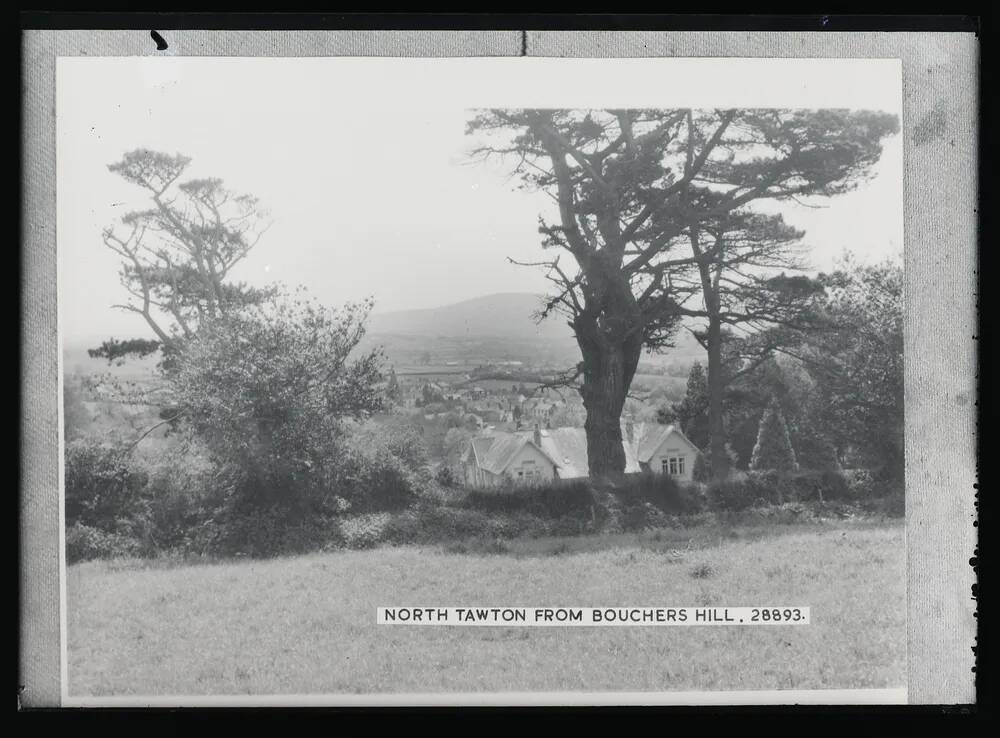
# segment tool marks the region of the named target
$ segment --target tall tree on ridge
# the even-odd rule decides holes
[[[590,473],[597,477],[617,477],[625,467],[619,418],[643,348],[667,349],[681,317],[680,300],[690,296],[673,282],[698,262],[688,250],[692,233],[697,240],[708,226],[758,200],[834,195],[852,188],[881,156],[881,140],[899,129],[895,115],[869,111],[827,110],[491,110],[479,112],[469,124],[468,133],[483,135],[486,140],[474,150],[483,158],[495,154],[515,157],[514,170],[528,186],[548,193],[558,206],[554,224],[541,218],[542,247],[569,253],[576,268],[561,263],[559,256],[541,263],[556,288],[539,311],[540,318],[557,311],[567,316],[583,357],[569,381],[583,377],[579,389],[587,412],[586,429]]]

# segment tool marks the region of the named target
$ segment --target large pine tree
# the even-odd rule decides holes
[[[795,453],[790,441],[787,426],[779,405],[776,401],[772,401],[762,416],[759,427],[757,441],[753,449],[750,466],[751,470],[764,470],[793,471],[798,468]]]
[[[764,213],[773,203],[835,196],[855,189],[881,157],[883,140],[900,129],[896,115],[863,110],[677,109],[498,109],[477,111],[467,130],[479,139],[473,154],[485,162],[496,155],[507,160],[526,187],[547,193],[559,207],[539,222],[543,248],[553,255],[530,265],[543,267],[553,287],[538,315],[562,314],[579,344],[581,362],[563,380],[577,388],[584,404],[589,472],[596,477],[616,477],[625,470],[620,418],[644,349],[669,349],[684,314],[708,318],[709,379],[719,379],[722,328],[738,322],[755,333],[773,322],[775,301],[783,304],[795,284],[785,276],[776,283],[756,274],[759,267],[775,263],[759,250],[779,249],[798,234]],[[722,300],[721,287],[734,281],[732,261],[737,234],[742,256],[753,253],[751,278],[739,279],[739,301]],[[714,443],[724,449],[720,384],[710,386]],[[706,309],[691,312],[686,300],[703,295]]]

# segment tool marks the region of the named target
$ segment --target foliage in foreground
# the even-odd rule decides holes
[[[763,524],[808,522],[818,518],[881,515],[902,515],[902,491],[886,496],[886,483],[867,472],[752,472],[709,484],[681,484],[660,475],[637,475],[612,486],[593,486],[588,480],[485,491],[438,487],[414,433],[367,423],[351,428],[351,442],[344,445],[337,485],[315,499],[315,505],[261,505],[233,508],[224,485],[214,486],[224,476],[214,464],[212,454],[192,440],[152,463],[132,460],[119,446],[77,440],[67,445],[67,559],[71,562],[89,559],[163,555],[264,557],[336,549],[363,549],[388,544],[440,545],[455,550],[502,553],[508,540],[557,536],[628,533],[746,519]]]

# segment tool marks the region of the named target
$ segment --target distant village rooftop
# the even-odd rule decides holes
[[[496,486],[505,481],[532,482],[586,478],[589,474],[586,434],[583,428],[567,427],[536,429],[511,432],[487,430],[471,440],[462,459],[464,477],[468,484],[483,487]],[[622,425],[623,448],[626,460],[625,474],[634,474],[646,471],[671,475],[683,481],[690,481],[698,449],[676,426],[651,423],[633,423],[625,421]]]

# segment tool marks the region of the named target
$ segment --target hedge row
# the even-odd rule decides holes
[[[808,471],[785,473],[770,471],[754,471],[736,474],[726,479],[708,483],[706,492],[709,508],[716,510],[743,510],[754,506],[779,505],[795,502],[855,501],[868,499],[891,492],[867,470],[850,470],[846,471]]]

